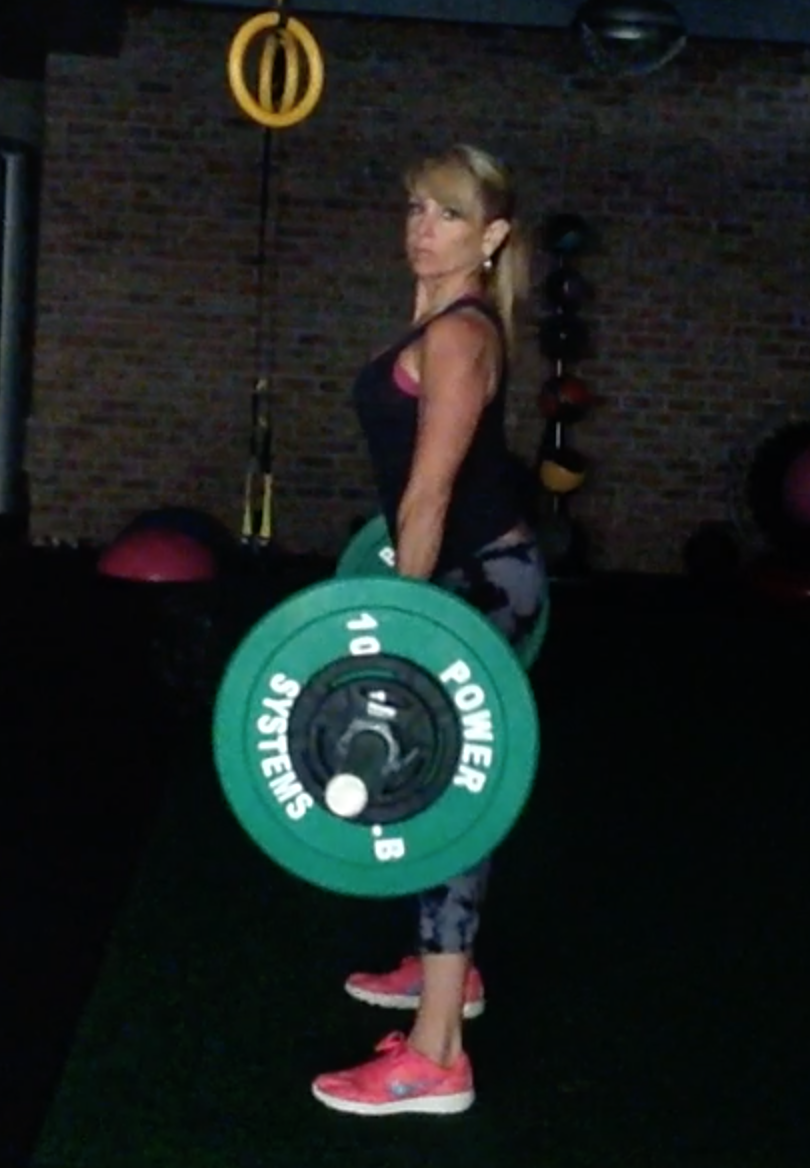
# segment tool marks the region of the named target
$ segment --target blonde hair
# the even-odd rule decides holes
[[[516,215],[516,197],[512,177],[506,166],[482,149],[462,143],[454,145],[445,151],[423,159],[408,168],[405,174],[405,187],[411,195],[416,189],[427,190],[439,203],[456,205],[465,215],[482,214],[485,224],[502,218],[511,226],[507,237],[492,257],[492,268],[482,274],[485,285],[502,319],[510,347],[514,344],[516,308],[527,297],[530,285],[531,247],[528,236]]]

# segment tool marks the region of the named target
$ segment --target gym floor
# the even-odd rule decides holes
[[[806,673],[810,624],[804,614],[765,609],[730,596],[700,594],[686,582],[610,578],[555,587],[553,626],[534,676],[544,737],[540,776],[530,805],[500,853],[479,952],[491,1004],[467,1030],[480,1090],[475,1111],[457,1119],[357,1120],[328,1113],[309,1099],[311,1075],[365,1057],[375,1039],[404,1020],[353,1004],[339,988],[347,971],[397,960],[408,939],[406,906],[339,899],[288,878],[253,848],[221,805],[209,759],[207,719],[158,675],[146,632],[155,615],[119,591],[102,589],[80,554],[45,552],[12,556],[0,551],[0,721],[4,1015],[0,1139],[1,1168],[303,1168],[308,1164],[384,1168],[428,1164],[569,1168],[801,1168],[810,1163],[808,1032],[809,746]],[[329,571],[325,565],[289,563],[235,582],[228,597],[231,639],[269,602]]]

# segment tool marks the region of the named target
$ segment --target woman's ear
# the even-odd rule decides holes
[[[485,256],[489,258],[493,257],[503,244],[508,236],[510,231],[510,225],[508,221],[504,219],[495,219],[488,223],[484,230],[483,240],[484,246]]]

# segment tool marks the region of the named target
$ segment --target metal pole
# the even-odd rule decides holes
[[[2,201],[2,234],[0,238],[0,516],[18,515],[20,508],[20,481],[24,458],[23,449],[27,388],[24,383],[24,322],[30,307],[26,303],[28,291],[27,268],[29,250],[26,235],[26,201],[28,190],[28,160],[23,150],[5,145],[2,149],[2,179],[0,183],[0,197]]]

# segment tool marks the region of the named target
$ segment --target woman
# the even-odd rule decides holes
[[[539,550],[522,516],[504,432],[508,358],[513,339],[515,305],[528,288],[529,253],[516,221],[514,196],[506,171],[483,150],[457,145],[443,155],[425,160],[407,175],[408,207],[405,251],[416,282],[413,324],[404,337],[361,370],[355,386],[355,402],[368,445],[382,507],[395,540],[398,573],[432,582],[463,596],[514,641],[537,617],[544,589],[544,572]],[[471,957],[490,865],[488,861],[419,897],[419,953],[388,975],[354,974],[345,985],[351,995],[372,1005],[417,1009],[410,1035],[392,1034],[379,1045],[376,1058],[350,1070],[318,1076],[313,1085],[314,1096],[330,1108],[365,1115],[423,1112],[449,1114],[466,1110],[474,1100],[472,1070],[462,1042],[462,1019],[480,1014],[484,1005],[483,984]]]

